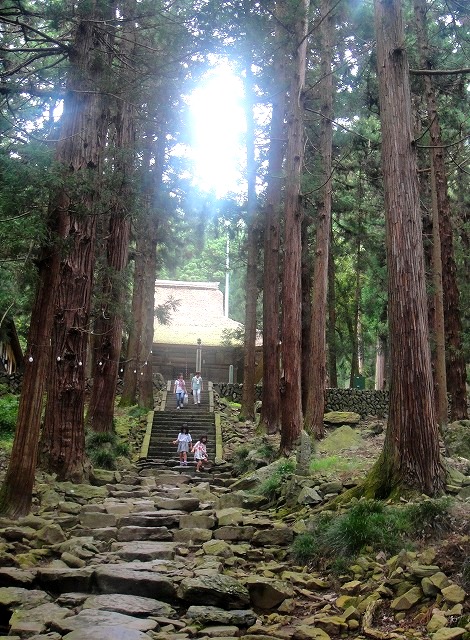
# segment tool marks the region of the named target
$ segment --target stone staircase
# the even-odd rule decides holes
[[[194,444],[202,435],[207,435],[208,440],[207,447],[208,457],[212,464],[223,455],[216,448],[217,437],[216,422],[216,416],[213,411],[212,386],[209,382],[209,389],[204,390],[201,395],[201,405],[194,405],[192,396],[190,394],[188,405],[181,409],[177,409],[170,380],[167,385],[167,390],[162,402],[161,411],[155,411],[149,420],[146,437],[138,464],[140,469],[156,468],[163,469],[167,468],[191,474],[195,474],[195,467],[192,453],[188,454],[188,467],[180,467],[177,447],[173,442],[177,437],[183,424],[186,422]],[[207,475],[203,473],[197,475]]]

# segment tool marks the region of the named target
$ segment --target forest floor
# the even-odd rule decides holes
[[[302,561],[291,556],[292,538],[310,527],[321,514],[331,514],[326,485],[352,486],[363,478],[380,455],[384,440],[385,422],[375,419],[362,420],[355,426],[327,427],[325,438],[316,445],[306,486],[317,487],[323,501],[319,504],[287,504],[286,493],[281,491],[267,503],[258,501],[262,494],[262,482],[247,491],[236,483],[236,472],[222,485],[213,482],[217,477],[217,470],[203,478],[201,486],[191,484],[159,487],[156,471],[156,485],[128,465],[122,471],[125,482],[106,484],[108,498],[90,499],[89,503],[73,509],[69,499],[55,507],[46,504],[53,487],[56,492],[64,490],[59,486],[39,485],[35,509],[42,518],[52,517],[52,528],[62,519],[68,523],[70,540],[50,545],[50,555],[37,558],[38,566],[31,567],[34,585],[50,572],[67,572],[67,553],[55,557],[74,540],[74,551],[86,544],[85,523],[91,520],[104,520],[86,533],[95,535],[97,548],[85,549],[84,562],[93,566],[98,575],[102,564],[114,571],[119,552],[137,554],[147,553],[145,545],[153,543],[142,537],[128,538],[130,533],[139,533],[138,512],[121,518],[112,537],[117,543],[100,537],[106,533],[106,522],[113,510],[128,509],[131,503],[172,500],[191,501],[197,496],[205,505],[199,515],[215,517],[214,537],[193,546],[184,531],[171,531],[178,549],[172,575],[177,585],[188,576],[188,585],[194,585],[202,557],[208,562],[217,554],[224,573],[249,585],[257,620],[246,630],[242,623],[234,635],[251,640],[271,638],[275,640],[335,640],[342,637],[379,639],[404,638],[411,640],[468,640],[470,636],[470,599],[461,589],[468,589],[470,582],[470,503],[453,489],[448,516],[443,527],[438,521],[425,530],[416,532],[412,544],[398,553],[367,545],[355,554],[347,557],[339,569],[326,559]],[[238,406],[221,407],[225,456],[235,462],[237,450],[269,444],[273,451],[279,443],[280,438],[261,436],[255,424],[238,420]],[[3,523],[13,550],[5,557],[14,565],[2,570],[4,579],[19,576],[24,568],[18,558],[29,558],[36,553],[36,535],[26,542],[32,520],[24,520],[19,529]],[[166,618],[159,621],[162,631],[148,632],[148,637],[158,640],[214,637],[215,630],[195,631],[187,621],[187,606],[182,610],[178,599],[178,616],[173,613],[171,633]],[[469,461],[453,457],[446,464],[468,476]],[[135,442],[142,429],[141,415],[129,430],[129,443]],[[271,602],[265,609],[256,605],[256,594],[265,589]],[[0,480],[8,459],[7,453],[0,451]],[[218,500],[229,506],[233,497],[235,508],[216,507]],[[129,571],[138,573],[141,565],[130,562]],[[124,524],[126,518],[136,518],[133,528]],[[261,474],[269,468],[260,465],[252,472]],[[440,584],[423,583],[422,575]],[[284,591],[283,602],[276,601],[278,593]],[[127,427],[127,418],[121,415],[122,428]],[[118,604],[106,602],[106,607],[112,610]],[[222,518],[233,518],[233,522],[222,524]],[[86,618],[86,608],[75,617]],[[60,630],[64,638],[68,622]],[[240,509],[245,500],[252,503]]]

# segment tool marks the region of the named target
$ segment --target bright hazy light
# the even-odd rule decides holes
[[[192,117],[191,124],[192,132],[191,157],[193,164],[193,180],[201,189],[212,192],[219,198],[228,192],[240,190],[241,165],[244,161],[244,155],[242,135],[245,130],[245,115],[243,107],[243,88],[241,80],[235,76],[227,63],[220,65],[206,76],[202,83],[189,97],[189,101]]]

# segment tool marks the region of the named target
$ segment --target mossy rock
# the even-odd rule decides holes
[[[359,423],[361,418],[359,414],[354,412],[340,411],[332,411],[325,414],[323,418],[324,423],[330,425],[355,425]]]
[[[328,435],[325,439],[318,443],[317,446],[319,451],[332,453],[351,448],[358,447],[362,444],[362,438],[361,434],[357,432],[349,426],[341,426]]]

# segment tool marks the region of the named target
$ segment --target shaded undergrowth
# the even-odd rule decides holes
[[[376,552],[381,551],[387,554],[397,553],[401,549],[412,549],[418,541],[428,536],[441,534],[451,529],[450,499],[445,497],[437,499],[426,499],[420,502],[403,505],[389,505],[376,500],[359,500],[343,513],[329,512],[320,513],[316,519],[310,521],[307,531],[297,536],[291,548],[292,555],[298,563],[314,565],[329,564],[332,568],[337,567],[341,569],[344,563],[348,562],[362,552]]]
[[[88,432],[86,436],[86,451],[93,465],[98,468],[112,470],[116,469],[118,457],[129,457],[129,445],[121,440],[115,432]]]

